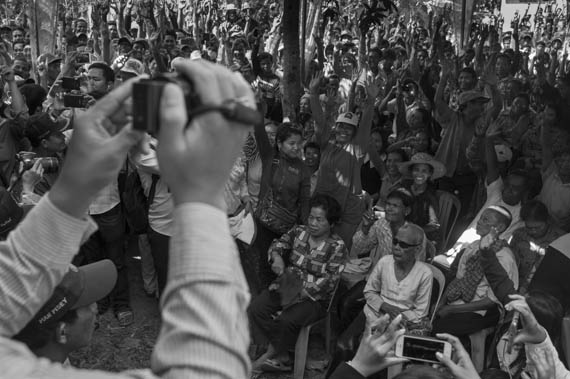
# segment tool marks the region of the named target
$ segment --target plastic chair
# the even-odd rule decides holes
[[[332,320],[331,313],[334,304],[336,300],[340,279],[339,279],[336,284],[333,294],[329,303],[325,317],[309,325],[302,327],[298,336],[295,347],[295,355],[293,375],[293,379],[303,379],[305,370],[308,350],[308,345],[310,333],[313,328],[323,325],[325,329],[325,341],[326,345],[325,348],[327,355],[330,355],[330,351],[332,338],[332,328],[331,324]]]
[[[441,270],[430,264],[428,264],[429,268],[431,269],[434,280],[438,283],[439,288],[438,289],[438,295],[435,304],[430,304],[430,315],[431,313],[430,322],[432,325],[435,317],[435,313],[439,306],[441,299],[445,286],[445,281],[446,283],[445,277]]]
[[[440,223],[440,227],[442,232],[442,239],[440,247],[440,251],[445,251],[448,246],[450,236],[461,210],[461,202],[456,196],[446,191],[438,190],[436,192],[438,199],[439,207],[437,216]]]
[[[486,340],[488,336],[494,334],[496,329],[494,326],[489,328],[483,329],[468,336],[471,343],[471,359],[475,368],[477,372],[481,372],[485,367],[485,350]]]

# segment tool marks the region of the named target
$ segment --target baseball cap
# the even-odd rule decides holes
[[[132,46],[132,44],[129,38],[125,37],[122,37],[118,39],[118,45],[120,45],[122,43],[127,43]]]
[[[23,209],[18,205],[10,193],[4,188],[0,186],[0,237],[5,238],[8,233],[15,228],[22,219],[24,215]]]
[[[144,48],[148,50],[149,48],[149,43],[144,39],[138,39],[133,42],[133,46],[135,44],[139,44],[143,45]],[[119,38],[119,42],[120,44],[120,40]]]
[[[143,63],[138,60],[134,58],[129,58],[125,63],[121,69],[120,71],[122,72],[129,73],[133,74],[137,76],[143,75],[145,72]]]
[[[226,7],[226,9],[224,10],[228,11],[232,10],[236,11],[237,9],[235,4],[227,4]]]
[[[336,121],[336,123],[345,123],[351,125],[355,127],[358,127],[359,118],[356,114],[349,112],[347,112],[339,115]]]
[[[54,120],[48,113],[41,113],[30,116],[28,123],[26,130],[26,135],[32,139],[41,140],[49,136],[50,134],[64,131],[67,125],[67,121],[62,119],[58,120]]]
[[[45,65],[49,65],[53,63],[60,62],[62,61],[62,58],[49,53],[46,53],[38,57],[38,62],[41,62],[47,64]]]
[[[33,323],[40,326],[53,324],[60,320],[65,314],[72,310],[87,306],[94,303],[108,295],[115,285],[117,277],[117,271],[115,266],[111,260],[107,259],[86,265],[78,267],[71,265],[60,284],[56,287],[50,298],[43,306],[33,319]]]
[[[460,105],[464,105],[472,101],[477,101],[486,102],[490,100],[490,98],[483,93],[475,90],[469,90],[471,91],[466,91],[461,93],[458,98],[458,104]]]

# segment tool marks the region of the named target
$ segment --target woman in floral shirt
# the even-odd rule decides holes
[[[307,225],[296,226],[273,242],[269,250],[268,255],[272,270],[278,277],[266,290],[253,300],[248,311],[251,329],[269,339],[270,343],[266,352],[253,363],[253,371],[286,371],[290,369],[288,351],[293,350],[300,328],[318,320],[323,317],[345,262],[347,254],[347,249],[342,239],[337,235],[332,233],[332,228],[340,219],[340,206],[334,198],[326,195],[315,195],[310,201],[310,212]]]

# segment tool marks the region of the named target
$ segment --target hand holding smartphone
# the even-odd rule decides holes
[[[442,354],[446,357],[451,357],[452,347],[450,343],[441,339],[406,335],[402,335],[397,341],[395,347],[395,354],[397,357],[406,358],[412,360],[431,363],[440,363],[436,356],[438,352]]]

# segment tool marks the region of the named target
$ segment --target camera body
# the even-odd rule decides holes
[[[75,90],[80,90],[80,84],[79,79],[77,79],[73,77],[62,77],[62,79],[61,86],[63,90],[67,92]]]
[[[76,63],[81,64],[91,63],[90,62],[90,54],[88,53],[81,53],[77,55],[76,59]]]
[[[133,129],[145,131],[152,135],[157,135],[160,123],[159,117],[160,107],[160,103],[164,87],[169,83],[177,84],[182,90],[185,98],[186,107],[187,111],[198,107],[201,103],[192,83],[184,77],[175,73],[168,73],[160,75],[153,79],[145,79],[133,84]]]
[[[226,119],[231,121],[248,125],[255,125],[263,122],[263,115],[256,110],[240,103],[239,99],[228,99],[219,105],[213,104],[203,104],[190,79],[176,73],[161,74],[153,79],[149,79],[141,80],[133,84],[132,96],[133,102],[133,129],[144,131],[154,136],[158,135],[160,124],[160,105],[163,89],[169,83],[175,84],[182,90],[185,101],[186,110],[188,117],[187,127],[194,116],[209,112],[219,112]]]
[[[59,167],[59,160],[54,157],[35,157],[35,154],[30,152],[21,152],[16,155],[18,160],[23,163],[23,171],[26,171],[32,168],[34,164],[38,161],[40,161],[45,173],[52,173],[58,171]]]
[[[85,95],[79,94],[72,94],[66,93],[63,97],[64,105],[65,107],[72,108],[85,108],[87,107],[88,99]]]

